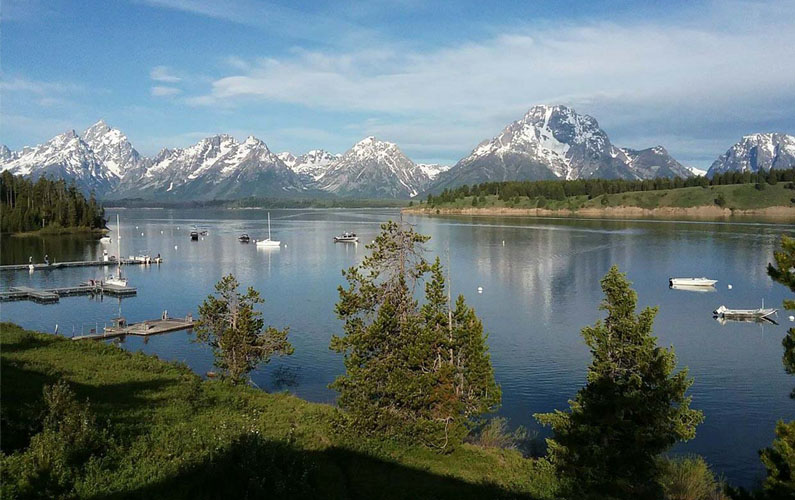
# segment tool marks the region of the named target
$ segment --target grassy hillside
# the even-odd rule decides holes
[[[718,199],[722,196],[724,208],[732,210],[751,210],[772,207],[795,207],[795,190],[787,188],[787,183],[780,183],[773,185],[765,185],[761,191],[752,184],[724,185],[705,187],[692,187],[652,191],[639,191],[616,194],[605,194],[589,199],[586,195],[574,196],[561,200],[551,200],[535,198],[519,197],[508,200],[501,200],[495,195],[485,196],[483,201],[473,205],[473,196],[457,199],[451,202],[435,204],[433,208],[452,209],[502,208],[564,210],[595,209],[614,207],[636,207],[646,209],[671,208],[687,208],[707,206],[718,207]],[[424,205],[414,206],[414,210],[431,207]]]
[[[24,452],[41,428],[43,387],[64,378],[81,401],[88,400],[100,426],[107,430],[107,443],[102,452],[79,466],[71,496],[91,498],[230,498],[251,497],[298,498],[550,498],[556,482],[547,463],[524,458],[516,451],[465,445],[444,456],[421,447],[344,435],[335,429],[336,409],[329,405],[310,403],[287,394],[270,394],[248,387],[233,387],[222,382],[202,381],[184,365],[163,362],[155,357],[125,351],[115,346],[90,342],[75,342],[59,337],[27,331],[7,322],[0,324],[0,407],[3,460],[3,497],[23,495],[26,487],[41,494],[39,487],[20,480],[20,473],[33,458]]]

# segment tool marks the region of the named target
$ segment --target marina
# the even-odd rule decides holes
[[[91,260],[71,261],[34,264],[14,264],[0,265],[0,271],[12,271],[31,270],[35,271],[50,270],[81,267],[98,267],[117,266],[119,262],[123,265],[145,265],[158,264],[162,263],[162,259],[156,258],[149,258],[142,256],[118,259],[113,258],[106,260]]]
[[[89,282],[71,287],[64,287],[44,289],[40,289],[23,286],[10,287],[8,290],[0,291],[0,302],[27,300],[43,304],[60,302],[60,297],[84,295],[107,295],[121,297],[136,295],[137,291],[135,287],[113,285],[99,281],[93,282]]]

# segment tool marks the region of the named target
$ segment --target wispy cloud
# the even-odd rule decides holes
[[[152,96],[160,97],[164,97],[173,96],[180,94],[182,90],[178,88],[166,86],[153,86],[150,90]]]
[[[3,79],[0,83],[0,89],[4,92],[15,92],[26,93],[41,96],[50,96],[53,94],[63,94],[75,92],[83,92],[85,89],[82,85],[66,82],[35,80],[19,76],[11,76],[13,77]]]
[[[172,69],[167,66],[161,65],[153,67],[150,71],[150,76],[151,80],[160,82],[173,83],[179,82],[183,79],[175,75]]]
[[[359,39],[371,31],[362,26],[348,22],[335,15],[290,7],[271,2],[256,0],[229,0],[220,2],[216,0],[138,0],[142,3],[157,7],[185,12],[267,30],[271,34],[276,34],[294,39],[314,41],[329,44],[352,39]],[[296,7],[303,4],[295,2]]]
[[[560,25],[503,33],[478,42],[467,41],[428,51],[412,51],[388,43],[355,50],[294,50],[287,56],[252,60],[236,59],[230,73],[213,81],[207,93],[187,99],[193,105],[247,105],[253,102],[293,104],[316,109],[384,114],[392,118],[392,136],[415,137],[418,148],[428,134],[439,136],[437,143],[461,144],[474,136],[476,127],[481,138],[496,133],[503,124],[520,116],[528,107],[540,103],[565,103],[598,117],[603,123],[629,137],[632,126],[658,130],[661,136],[686,128],[689,120],[699,124],[748,120],[748,110],[761,113],[780,113],[781,103],[795,101],[795,64],[789,63],[795,43],[795,31],[781,28],[795,24],[795,9],[778,6],[774,17],[760,16],[770,4],[733,4],[736,27],[723,23],[712,29],[688,24],[678,25],[594,23]],[[452,129],[459,132],[439,135],[436,129]],[[712,26],[706,18],[701,20],[703,26]],[[719,18],[729,17],[725,8]]]

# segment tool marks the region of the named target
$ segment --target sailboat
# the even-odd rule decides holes
[[[280,247],[280,241],[271,239],[271,232],[270,215],[268,211],[268,238],[264,240],[258,240],[256,243],[257,246],[264,247]]]
[[[128,280],[122,276],[121,268],[122,262],[120,242],[121,239],[120,234],[120,227],[119,216],[117,213],[117,232],[118,256],[117,260],[118,264],[117,276],[115,278],[112,274],[108,279],[104,280],[106,285],[122,287],[126,287],[128,283]]]

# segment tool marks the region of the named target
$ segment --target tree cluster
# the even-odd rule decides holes
[[[346,373],[338,377],[331,386],[339,392],[338,405],[345,410],[347,425],[357,432],[368,434],[378,433],[415,440],[435,449],[447,451],[459,444],[480,416],[496,409],[501,400],[501,391],[495,381],[482,324],[461,295],[452,305],[439,258],[432,265],[425,260],[423,245],[429,238],[417,233],[409,226],[390,221],[382,225],[382,232],[368,248],[372,253],[358,266],[342,272],[349,286],[339,288],[340,299],[336,307],[337,316],[344,321],[344,335],[332,337],[331,349],[344,354]],[[420,305],[414,294],[424,281],[424,303]]]
[[[437,195],[428,194],[427,202],[431,205],[446,203],[471,196],[478,197],[488,195],[497,195],[500,200],[509,200],[518,196],[533,198],[543,197],[548,200],[562,200],[569,197],[587,195],[589,199],[605,194],[619,194],[628,192],[651,191],[691,187],[705,187],[723,185],[752,183],[761,186],[768,184],[773,185],[780,181],[792,183],[795,179],[795,169],[781,170],[772,170],[753,173],[748,171],[743,172],[733,171],[715,175],[711,178],[700,176],[685,178],[676,177],[672,178],[664,177],[642,180],[600,179],[486,182],[471,186],[466,185],[451,189],[446,189]]]
[[[53,181],[43,177],[34,182],[21,176],[15,176],[6,171],[0,174],[0,232],[25,232],[50,227],[99,229],[105,227],[104,209],[100,206],[92,193],[87,200],[74,184],[68,186],[64,180]]]

